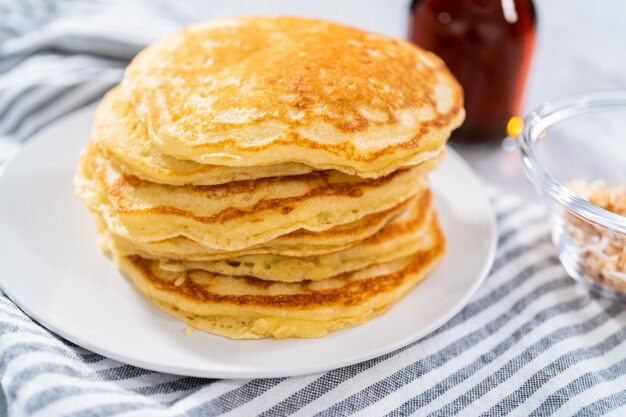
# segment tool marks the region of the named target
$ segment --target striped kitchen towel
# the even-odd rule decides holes
[[[28,317],[5,296],[0,296],[0,382],[11,416],[107,416],[314,415],[477,415],[626,415],[626,306],[593,297],[571,281],[557,260],[542,209],[504,194],[493,198],[499,222],[499,249],[490,275],[463,311],[436,332],[395,352],[359,364],[320,374],[289,378],[254,380],[209,380],[156,373],[120,363],[82,349],[44,329]],[[96,100],[119,79],[128,60],[146,43],[190,19],[188,14],[164,1],[70,0],[58,2],[39,0],[0,0],[0,160],[15,152],[22,142],[57,118]]]

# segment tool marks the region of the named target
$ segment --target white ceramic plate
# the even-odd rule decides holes
[[[86,142],[92,119],[93,106],[69,116],[40,134],[13,160],[0,177],[0,284],[9,297],[28,314],[52,331],[83,347],[119,361],[149,369],[183,375],[218,378],[278,377],[319,372],[363,361],[399,348],[432,332],[456,314],[467,302],[487,274],[495,253],[496,235],[494,215],[480,182],[462,159],[451,149],[440,168],[431,176],[436,205],[448,243],[447,255],[436,270],[387,313],[361,326],[333,333],[320,339],[236,341],[197,332],[185,337],[182,323],[164,314],[136,292],[97,247],[94,224],[83,204],[73,195],[72,178],[79,150]]]

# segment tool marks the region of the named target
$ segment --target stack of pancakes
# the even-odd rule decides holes
[[[97,219],[101,245],[139,290],[163,310],[200,330],[233,338],[314,337],[364,322],[385,311],[435,267],[446,247],[433,209],[426,176],[441,160],[449,133],[463,121],[461,88],[438,58],[405,42],[318,20],[288,17],[250,17],[192,25],[148,47],[132,61],[121,84],[108,93],[97,110],[89,143],[81,155],[75,182],[76,191]]]

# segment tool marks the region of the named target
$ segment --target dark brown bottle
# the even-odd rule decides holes
[[[534,45],[536,22],[535,10],[531,0],[414,0],[411,10],[410,29],[410,40],[441,57],[463,86],[465,95],[466,120],[463,125],[452,134],[451,141],[470,144],[501,141],[506,135],[506,124],[511,117],[519,114],[520,107]]]

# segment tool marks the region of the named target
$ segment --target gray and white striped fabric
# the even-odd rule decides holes
[[[116,362],[71,344],[36,324],[5,296],[0,296],[0,383],[7,399],[9,416],[123,416],[292,415],[466,415],[626,415],[626,306],[593,297],[567,277],[555,256],[541,208],[501,194],[493,199],[499,222],[499,250],[490,276],[462,312],[433,334],[400,350],[366,362],[321,374],[267,380],[209,380],[156,373]],[[164,2],[34,1],[0,1],[0,160],[19,149],[19,144],[57,118],[94,101],[119,80],[127,61],[146,43],[190,20],[182,9],[172,9]]]

